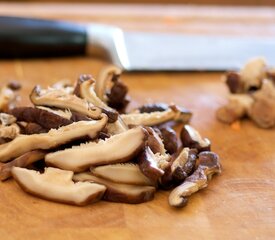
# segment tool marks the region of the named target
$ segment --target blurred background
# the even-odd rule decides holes
[[[256,6],[275,6],[275,0],[77,0],[79,1],[71,0],[57,0],[59,1],[53,0],[16,0],[2,1],[0,0],[0,2],[60,2],[81,3],[81,2],[88,3],[133,3],[154,4],[174,4],[172,3],[181,4],[192,4],[209,5],[207,4],[214,5],[235,5]]]

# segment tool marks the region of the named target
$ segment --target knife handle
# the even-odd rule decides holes
[[[84,55],[86,50],[87,38],[86,27],[79,25],[65,22],[26,18],[2,16],[0,18],[0,58],[18,58],[41,57],[49,57],[77,55]]]

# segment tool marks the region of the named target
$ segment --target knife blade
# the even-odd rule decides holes
[[[104,57],[108,56],[112,63],[127,71],[220,71],[240,68],[247,59],[257,56],[264,56],[270,64],[275,64],[275,42],[272,38],[256,37],[243,37],[211,36],[169,33],[125,32],[121,29],[113,26],[98,24],[79,25],[67,22],[2,16],[0,19],[0,58],[54,57],[61,56],[81,55],[100,56]]]

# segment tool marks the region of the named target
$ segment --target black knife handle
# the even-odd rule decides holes
[[[42,57],[55,57],[60,56],[81,55],[85,54],[87,39],[87,35],[85,27],[80,25],[65,22],[36,19],[23,18],[17,17],[0,16],[0,58],[19,58]]]

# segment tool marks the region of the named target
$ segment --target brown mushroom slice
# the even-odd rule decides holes
[[[199,132],[194,128],[189,125],[184,125],[181,131],[180,135],[183,147],[185,147],[194,148],[198,150],[198,152],[205,151],[210,151],[211,145],[211,144],[210,140],[206,138],[202,138]]]
[[[15,124],[13,124],[9,126],[3,126],[5,127],[0,126],[0,138],[9,139],[15,139],[20,133],[20,129],[18,125],[14,123]]]
[[[11,171],[13,167],[26,167],[32,163],[36,162],[37,161],[43,159],[46,154],[46,152],[41,150],[35,150],[26,153],[18,157],[11,161],[0,166],[0,180],[3,181],[11,177]]]
[[[141,127],[136,127],[120,134],[115,135],[110,137],[105,140],[100,140],[96,143],[97,142],[92,142],[78,146],[48,154],[45,158],[46,164],[57,167],[67,170],[71,170],[75,172],[79,172],[83,171],[87,169],[91,166],[96,166],[115,163],[121,163],[126,162],[131,159],[138,154],[143,147],[147,137],[147,132]]]
[[[73,172],[69,171],[62,170],[54,168],[46,168],[44,173],[42,174],[36,171],[17,167],[13,167],[12,172],[13,177],[21,188],[25,191],[31,194],[47,200],[64,203],[82,206],[100,200],[104,193],[106,189],[106,187],[100,184],[95,183],[85,182],[74,183],[72,180],[73,176]]]
[[[242,118],[246,116],[254,101],[252,97],[250,95],[244,94],[231,94],[229,98],[228,104],[218,109],[216,113],[217,119],[222,122],[230,124],[237,120]]]
[[[171,127],[167,126],[163,127],[160,127],[158,128],[160,132],[161,137],[163,141],[163,143],[165,148],[169,154],[175,154],[178,150],[178,141],[176,132]]]
[[[147,144],[155,155],[155,153],[160,153],[162,155],[166,154],[166,150],[165,148],[162,140],[156,131],[156,130],[150,127],[145,127],[145,128],[149,134],[147,142]]]
[[[95,89],[95,81],[92,77],[91,75],[81,75],[77,83],[76,90],[77,88],[77,93],[76,95],[86,100],[90,103],[91,103],[95,106],[102,108],[102,110],[109,118],[109,122],[111,122],[111,123],[116,121],[118,117],[118,115],[117,111],[111,108],[97,96],[94,89]]]
[[[137,112],[126,114],[122,114],[121,117],[124,122],[128,125],[137,125],[152,126],[161,124],[170,121],[174,120],[175,121],[180,121],[186,123],[189,121],[191,116],[187,112],[183,112],[178,108],[174,106],[164,111],[159,111],[148,113],[135,113]]]
[[[100,177],[113,182],[125,184],[142,185],[148,185],[146,186],[152,185],[152,182],[146,176],[142,174],[138,165],[137,164],[129,163],[123,163],[121,164],[115,164],[100,166],[93,168],[93,167],[89,170],[93,173],[92,174],[98,177]]]
[[[102,112],[100,108],[96,107],[84,100],[72,94],[69,94],[65,91],[61,89],[56,89],[50,88],[46,89],[42,89],[38,86],[36,86],[33,90],[30,96],[30,98],[33,104],[40,106],[57,107],[57,108],[68,109],[84,114],[93,119],[100,119],[101,117]]]
[[[68,125],[72,123],[72,121],[68,119],[56,114],[43,109],[36,108],[30,107],[16,107],[9,112],[16,117],[18,121],[31,122],[39,124],[41,126],[46,129],[57,128],[63,126]]]
[[[100,99],[105,102],[107,102],[107,97],[105,93],[106,93],[107,85],[108,82],[111,81],[115,74],[116,75],[121,75],[122,71],[121,69],[113,65],[108,65],[110,66],[107,66],[100,71],[95,84],[95,92],[99,99]]]
[[[171,173],[173,177],[176,181],[178,181],[182,182],[185,178],[189,176],[193,170],[195,166],[197,157],[197,150],[195,149],[183,148],[183,149],[176,158],[173,162],[171,166]]]
[[[154,154],[150,148],[151,147],[146,146],[144,150],[138,157],[138,162],[141,172],[147,177],[155,183],[164,174],[164,170],[169,166],[170,155],[157,153]]]
[[[266,62],[264,58],[258,57],[259,58],[254,58],[249,60],[240,71],[240,75],[242,80],[243,81],[245,90],[248,91],[252,88],[260,88],[262,81],[266,76]]]
[[[155,187],[149,186],[145,186],[125,184],[117,183],[101,178],[97,177],[93,175],[89,172],[85,172],[83,173],[75,174],[73,178],[74,181],[89,181],[104,185],[107,187],[106,191],[103,197],[103,199],[107,200],[107,201],[127,203],[132,204],[136,204],[141,203],[152,200],[154,197],[155,189],[156,191]]]
[[[213,174],[220,173],[221,171],[221,167],[219,161],[218,155],[212,152],[201,152],[199,155],[198,166],[194,173],[187,178],[185,180],[182,184],[177,187],[170,193],[169,198],[169,205],[175,207],[182,207],[186,205],[188,200],[187,197],[198,191],[203,188],[207,187],[208,183],[211,178]]]
[[[262,88],[253,94],[254,102],[248,112],[249,117],[260,127],[265,128],[271,128],[275,126],[275,87],[271,80],[264,79],[263,84],[262,83]]]
[[[7,143],[0,145],[0,162],[6,162],[27,152],[37,149],[48,149],[53,148],[88,135],[88,136],[92,138],[96,137],[99,133],[105,126],[107,122],[107,118],[105,114],[102,119],[97,121],[82,121],[76,122],[58,129],[53,129],[46,133],[37,134],[29,135],[21,135],[17,137],[11,141]]]

